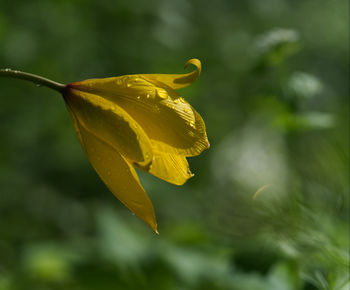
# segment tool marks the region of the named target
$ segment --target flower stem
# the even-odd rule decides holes
[[[65,85],[51,80],[34,74],[19,71],[10,69],[0,69],[0,77],[7,77],[21,79],[33,82],[38,85],[46,86],[59,92],[62,93],[65,87]]]

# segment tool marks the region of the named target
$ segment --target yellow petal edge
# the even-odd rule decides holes
[[[80,124],[74,113],[68,105],[66,105],[71,116],[78,138],[87,157],[93,167],[102,180],[110,190],[128,209],[145,222],[158,234],[156,219],[153,205],[143,188],[134,169],[129,162],[112,147],[86,130]]]

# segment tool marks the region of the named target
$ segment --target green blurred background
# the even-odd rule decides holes
[[[0,290],[35,289],[42,290],[69,289],[76,290],[149,289],[174,290],[199,289],[276,290],[349,289],[349,117],[348,0],[258,0],[236,1],[141,0],[137,1],[87,0],[0,0],[0,67],[17,69],[38,74],[65,83],[91,78],[137,73],[184,73],[183,66],[188,59],[195,57],[202,61],[202,74],[196,83],[180,92],[200,113],[206,122],[211,148],[198,157],[189,159],[195,177],[181,187],[174,186],[143,173],[140,178],[156,209],[160,233],[157,237],[148,227],[129,212],[106,188],[92,169],[82,152],[62,98],[56,92],[19,80],[0,78]]]

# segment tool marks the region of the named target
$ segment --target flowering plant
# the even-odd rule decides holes
[[[153,230],[157,233],[157,225],[153,205],[143,188],[134,169],[136,167],[173,184],[182,185],[192,176],[186,157],[196,156],[209,147],[204,121],[191,105],[174,90],[188,86],[198,78],[201,70],[201,62],[197,59],[190,59],[185,66],[191,64],[197,66],[195,71],[185,74],[140,74],[98,79],[89,79],[64,85],[30,74],[9,70],[0,70],[0,76],[11,76],[34,81],[43,85],[48,86],[61,92],[73,122],[80,143],[88,159],[99,176],[116,197],[137,216],[150,225]]]

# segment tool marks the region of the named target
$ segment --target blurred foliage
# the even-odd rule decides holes
[[[131,215],[108,191],[91,168],[81,151],[63,101],[56,93],[19,80],[1,79],[0,120],[0,290],[49,289],[81,290],[86,289],[170,289],[305,290],[320,289],[349,290],[349,114],[348,1],[308,0],[191,1],[185,0],[112,1],[71,0],[49,1],[0,0],[0,60],[2,69],[8,67],[42,75],[64,83],[96,77],[103,77],[134,73],[181,73],[182,65],[191,57],[202,59],[203,71],[199,81],[181,92],[198,110],[206,121],[211,148],[199,157],[190,160],[195,177],[182,187],[177,187],[143,174],[142,182],[154,202],[158,216],[160,236],[155,236],[148,227]]]

